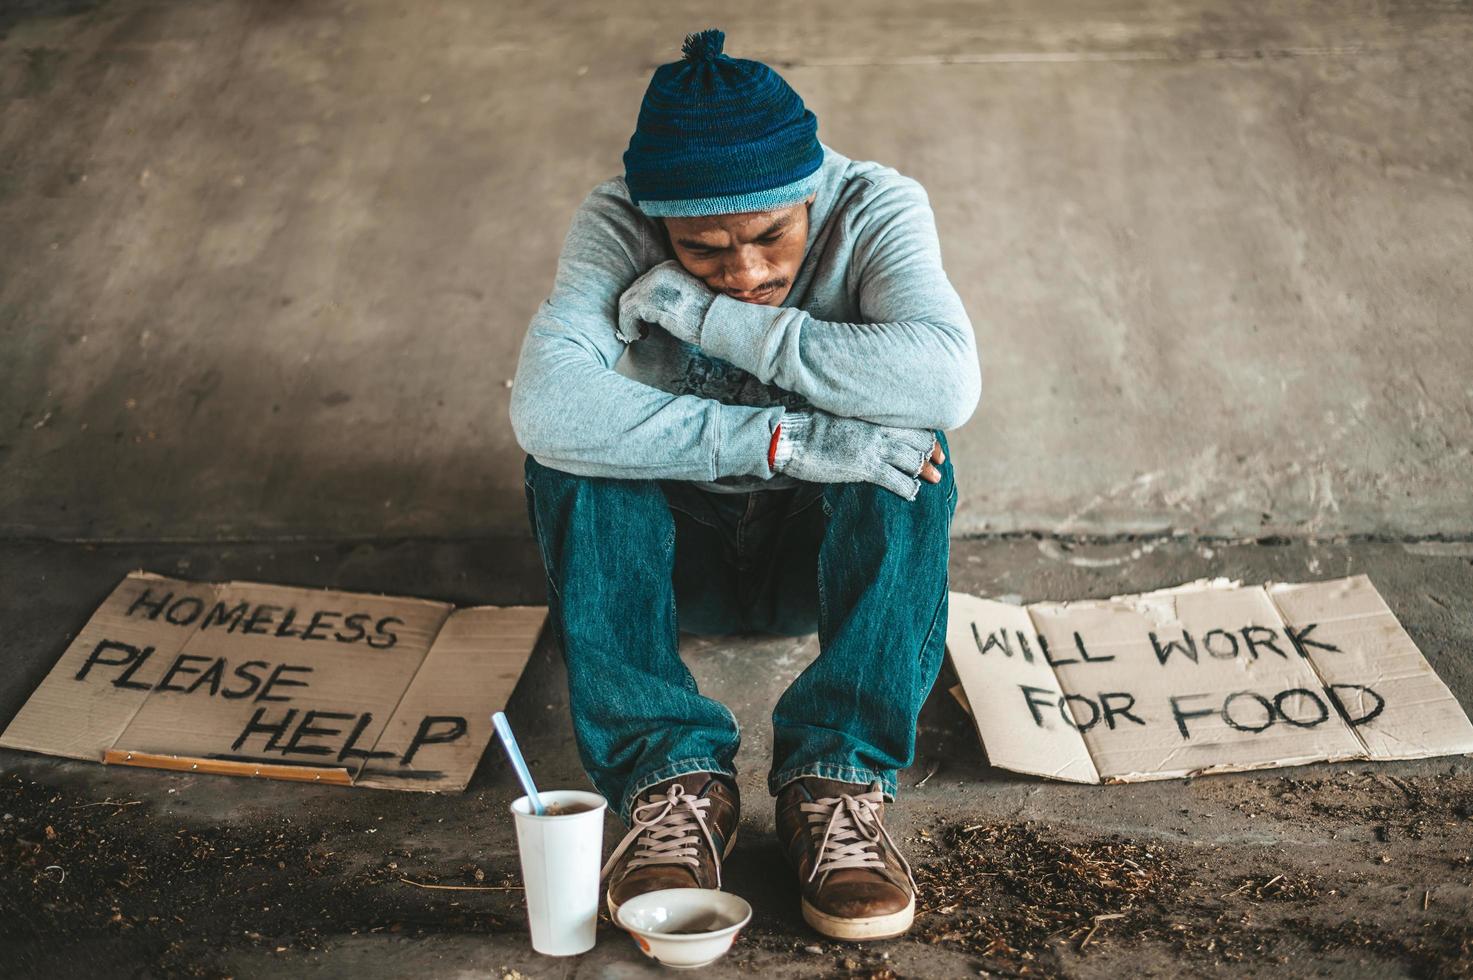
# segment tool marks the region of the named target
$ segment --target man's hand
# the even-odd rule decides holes
[[[934,431],[880,425],[861,419],[833,415],[820,411],[788,412],[781,417],[772,468],[807,482],[870,482],[913,501],[919,490],[919,477],[935,484],[942,477],[935,465],[945,461]]]
[[[703,321],[715,297],[702,281],[689,273],[673,258],[655,266],[636,280],[620,297],[617,336],[628,344],[645,336],[639,322],[656,323],[680,340],[699,345]]]
[[[946,458],[938,440],[934,443],[932,451],[926,463],[919,474],[920,478],[934,484],[941,480],[941,471],[936,467],[945,462]]]

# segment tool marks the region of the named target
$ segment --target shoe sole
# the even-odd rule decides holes
[[[913,923],[915,908],[915,899],[912,894],[906,907],[896,912],[883,915],[858,918],[848,918],[831,915],[814,908],[805,897],[802,901],[802,912],[804,920],[816,931],[828,938],[847,941],[859,941],[895,938],[907,932]]]
[[[610,893],[606,892],[606,905],[612,922],[617,926],[619,925],[618,915],[619,905],[614,902]],[[723,864],[734,848],[738,835],[738,830],[734,830],[728,841],[721,858]]]

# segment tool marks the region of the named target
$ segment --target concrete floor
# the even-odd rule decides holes
[[[694,2],[652,8],[573,2],[25,0],[0,7],[0,336],[0,532],[68,538],[354,537],[520,533],[524,524],[506,389],[525,324],[548,288],[570,213],[595,182],[617,173],[647,77],[690,29],[720,24],[733,54],[771,60],[817,112],[821,138],[852,157],[882,160],[922,180],[935,204],[948,269],[976,322],[985,378],[982,408],[953,441],[962,484],[959,531],[1464,533],[1473,471],[1473,74],[1473,6],[1444,0],[1104,3],[1092,0],[894,4],[825,0],[773,10]]]
[[[617,171],[647,77],[692,28],[723,26],[730,52],[777,65],[819,116],[821,138],[845,154],[892,164],[929,188],[950,273],[977,325],[985,385],[979,414],[951,439],[962,503],[952,563],[954,589],[1033,600],[1108,596],[1212,575],[1293,581],[1367,572],[1462,704],[1473,707],[1473,274],[1473,4],[1435,0],[1213,3],[1206,0],[886,3],[825,0],[773,9],[688,2],[648,10],[592,3],[344,0],[15,0],[0,5],[0,434],[0,724],[9,721],[110,586],[134,567],[203,580],[249,579],[497,604],[544,601],[506,408],[522,330],[547,289],[570,214],[590,187]],[[1346,802],[1385,786],[1469,785],[1469,759],[1343,766],[1109,787],[1052,784],[992,769],[943,683],[931,696],[891,825],[920,862],[943,857],[925,835],[948,824],[1024,821],[1079,843],[1126,837],[1165,848],[1201,879],[1181,927],[1265,946],[1242,962],[1170,940],[1054,944],[1039,968],[1067,975],[1465,975],[1473,954],[1431,961],[1418,936],[1464,928],[1473,896],[1473,790],[1424,826]],[[284,934],[202,932],[176,951],[148,933],[79,920],[76,936],[15,939],[32,908],[0,909],[0,975],[118,974],[631,977],[656,975],[627,940],[606,927],[593,954],[555,963],[527,950],[514,896],[466,896],[461,904],[502,923],[490,932],[455,928],[447,899],[399,887],[382,869],[444,876],[473,861],[496,877],[517,867],[505,807],[517,790],[499,754],[488,752],[467,794],[428,797],[132,771],[0,751],[3,779],[29,778],[77,805],[136,799],[134,833],[164,842],[185,831],[243,835],[290,824],[327,839],[364,919],[310,942]],[[988,964],[948,941],[898,940],[856,954],[819,942],[801,924],[762,788],[770,704],[816,649],[815,639],[685,637],[686,652],[704,688],[728,702],[742,723],[746,828],[730,874],[759,917],[717,975],[973,977]],[[561,666],[545,636],[508,709],[548,783],[584,784],[571,744]],[[1232,897],[1235,882],[1276,872],[1326,882],[1317,901],[1281,908]],[[1307,809],[1281,803],[1285,775],[1317,787]],[[1369,922],[1380,944],[1356,944],[1343,930]],[[395,934],[386,915],[436,927]],[[1341,929],[1335,943],[1287,915]],[[0,853],[22,837],[0,825]],[[191,914],[176,894],[160,910]]]

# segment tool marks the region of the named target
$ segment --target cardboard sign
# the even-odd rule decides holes
[[[1017,606],[950,592],[947,643],[967,705],[992,764],[1006,769],[1076,782],[1136,781],[1349,759],[1390,760],[1473,753],[1473,725],[1365,576],[1332,581],[1248,588],[1220,580],[1104,600]]]
[[[488,715],[504,707],[542,628],[546,607],[492,607],[457,610],[440,602],[245,583],[195,583],[139,572],[128,575],[99,608],[0,737],[0,746],[111,763],[420,791],[464,789],[493,731]]]

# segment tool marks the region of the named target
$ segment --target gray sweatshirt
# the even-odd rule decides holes
[[[646,216],[632,203],[622,177],[595,186],[575,213],[561,253],[552,292],[535,313],[522,345],[510,406],[511,423],[521,448],[545,465],[583,476],[684,480],[714,491],[733,492],[794,486],[797,481],[768,467],[769,438],[784,411],[817,410],[897,426],[947,430],[958,428],[972,415],[980,396],[980,374],[973,326],[944,271],[929,199],[919,182],[874,162],[852,161],[825,145],[821,182],[811,206],[806,251],[793,285],[781,307],[754,305],[717,294],[704,323],[700,348],[651,325],[647,336],[627,345],[616,336],[619,297],[643,272],[675,256],[660,220]]]

